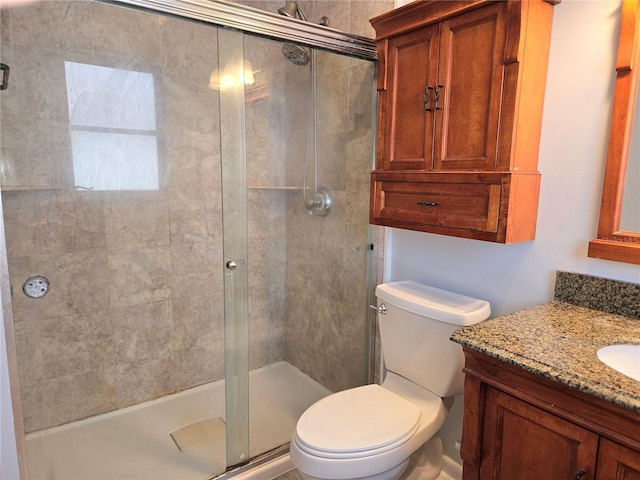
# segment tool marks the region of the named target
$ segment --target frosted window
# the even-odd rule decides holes
[[[77,188],[100,190],[157,190],[159,186],[154,81],[153,74],[71,62],[65,62],[69,119],[71,135],[75,184]]]

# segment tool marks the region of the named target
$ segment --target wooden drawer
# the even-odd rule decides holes
[[[377,170],[372,173],[370,223],[380,225],[503,243],[533,240],[535,236],[535,228],[540,176],[537,172],[523,173],[501,172],[486,173],[480,172],[392,172]]]
[[[502,186],[500,182],[488,183],[472,183],[464,182],[459,178],[452,178],[453,181],[422,181],[375,178],[372,185],[374,196],[371,223],[388,225],[395,221],[460,229],[466,229],[496,233],[498,228],[499,211]]]

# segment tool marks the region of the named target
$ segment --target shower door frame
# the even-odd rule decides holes
[[[332,28],[283,16],[263,10],[223,0],[95,0],[104,3],[133,6],[158,12],[162,12],[185,18],[189,18],[262,36],[281,41],[287,41],[373,61],[377,60],[377,47],[375,42],[371,39],[353,34],[346,33]]]

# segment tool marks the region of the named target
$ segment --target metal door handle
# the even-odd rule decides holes
[[[439,106],[440,94],[440,88],[444,88],[444,86],[442,85],[436,85],[435,89],[434,102],[435,110],[442,110],[442,106]]]
[[[226,262],[226,268],[230,270],[236,270],[238,265],[237,264],[235,261],[231,260],[230,260]]]
[[[0,85],[0,90],[6,90],[8,87],[8,83],[10,70],[9,66],[3,63],[0,63],[0,70],[2,73],[2,79]]]
[[[424,110],[429,112],[434,110],[428,107],[430,96],[430,90],[434,90],[434,88],[432,87],[426,87],[425,90],[424,96],[423,98]]]

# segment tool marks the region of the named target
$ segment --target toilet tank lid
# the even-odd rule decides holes
[[[450,324],[462,326],[472,325],[488,318],[491,312],[490,305],[487,301],[474,298],[411,281],[398,281],[378,285],[376,289],[376,296],[382,301],[394,306],[412,313]]]

